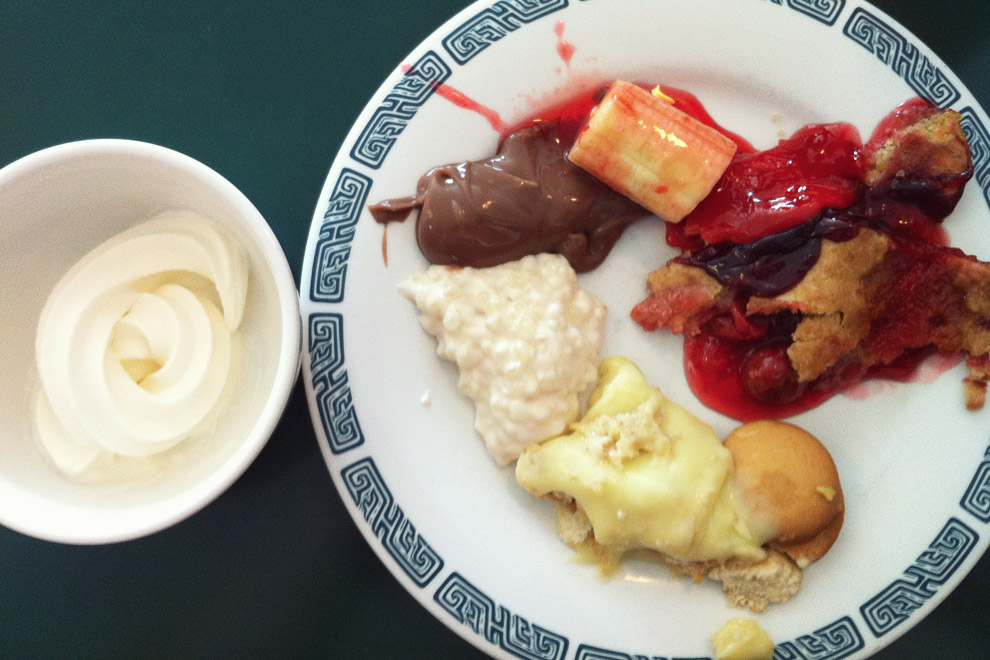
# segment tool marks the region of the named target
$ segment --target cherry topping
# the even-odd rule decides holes
[[[848,124],[809,125],[771,149],[756,153],[738,153],[711,194],[685,219],[683,232],[697,235],[706,243],[713,244],[724,241],[747,243],[801,224],[827,208],[845,208],[854,202],[863,190],[863,167],[860,157],[861,140],[855,128]]]

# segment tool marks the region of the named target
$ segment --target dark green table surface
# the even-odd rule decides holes
[[[274,228],[298,280],[308,227],[327,171],[352,122],[388,73],[424,38],[468,3],[460,0],[402,1],[392,0],[164,1],[159,2],[4,0],[0,4],[0,165],[56,143],[95,137],[131,138],[157,143],[191,155],[222,173],[251,199]],[[302,387],[297,387],[277,431],[257,461],[227,493],[185,522],[147,538],[109,546],[77,547],[43,542],[0,528],[0,658],[298,658],[479,658],[486,657],[423,610],[385,570],[348,517],[326,469],[311,428]],[[931,46],[986,107],[990,109],[990,4],[983,0],[885,0],[876,4]],[[886,660],[936,658],[984,660],[990,656],[990,558],[985,558],[933,614],[877,656]]]

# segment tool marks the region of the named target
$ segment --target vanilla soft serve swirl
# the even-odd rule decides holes
[[[78,261],[54,287],[41,313],[36,338],[36,359],[42,390],[38,398],[36,420],[41,444],[57,467],[70,474],[81,474],[101,458],[150,456],[175,446],[206,418],[219,401],[231,369],[232,334],[238,329],[244,312],[248,282],[248,262],[240,246],[211,220],[190,211],[169,210],[106,241]]]

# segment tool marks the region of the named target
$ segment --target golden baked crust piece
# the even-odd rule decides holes
[[[893,361],[905,350],[931,345],[946,354],[986,355],[990,350],[990,266],[952,250],[896,244],[884,233],[863,227],[855,239],[840,243],[824,241],[819,261],[793,289],[771,299],[753,297],[747,306],[748,313],[768,313],[788,309],[802,313],[787,354],[801,381],[811,381],[842,360],[856,364],[860,369]]]
[[[988,381],[990,381],[990,355],[984,355],[975,359],[971,358],[967,362],[969,374],[964,380],[964,390],[966,397],[966,405],[969,410],[979,410],[983,408],[985,401]]]
[[[962,127],[962,115],[954,110],[915,106],[904,108],[904,114],[890,117],[864,147],[863,156],[865,164],[864,177],[868,198],[887,197],[891,200],[917,206],[923,209],[936,221],[948,216],[956,206],[968,181],[974,173],[971,150]]]
[[[772,298],[752,297],[747,304],[747,314],[769,314],[780,311],[802,312],[802,318],[792,336],[793,342],[787,352],[800,381],[812,381],[838,361],[841,356],[855,349],[870,331],[871,314],[867,275],[879,267],[890,249],[890,240],[886,235],[863,228],[855,238],[838,243],[824,239],[818,261],[800,282],[788,291]]]
[[[748,608],[754,612],[765,612],[770,603],[788,601],[800,591],[803,580],[803,571],[798,562],[781,551],[769,548],[766,558],[757,562],[746,561],[735,559],[699,562],[684,562],[656,553],[651,553],[673,570],[687,574],[698,584],[707,578],[721,582],[723,591],[733,605]],[[617,567],[620,559],[595,540],[592,527],[587,517],[573,499],[563,493],[553,493],[547,497],[557,504],[557,534],[571,548],[588,548],[597,557],[603,573],[608,574]]]
[[[944,178],[948,174],[963,174],[971,165],[971,156],[961,124],[962,115],[954,110],[948,109],[933,113],[895,132],[882,145],[869,155],[866,170],[864,174],[865,183],[870,186],[887,185],[893,178],[909,176],[918,179]]]
[[[788,601],[800,591],[803,579],[803,571],[789,558],[783,554],[775,551],[769,551],[765,560],[754,564],[733,560],[719,562],[708,571],[708,577],[721,582],[723,591],[734,606],[746,607],[755,612],[765,611],[770,603]]]
[[[650,310],[641,306],[633,311],[633,319],[648,330],[655,330],[661,327],[668,327],[676,334],[686,331],[690,333],[695,332],[703,317],[700,313],[713,306],[719,299],[724,290],[723,286],[703,269],[675,262],[671,263],[650,273],[648,284],[648,288],[652,296],[645,304],[649,304]]]

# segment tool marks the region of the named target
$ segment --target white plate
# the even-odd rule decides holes
[[[857,0],[781,0],[726,3],[720,0],[504,0],[474,4],[436,31],[391,75],[359,117],[330,172],[309,233],[301,285],[304,338],[304,378],[314,424],[331,474],[360,530],[397,579],[436,617],[494,657],[596,660],[647,657],[708,657],[710,635],[731,617],[749,614],[729,607],[717,584],[692,585],[649,563],[630,563],[615,580],[601,581],[592,567],[578,565],[554,531],[552,505],[529,496],[515,482],[512,470],[496,468],[473,429],[473,407],[456,393],[455,369],[435,356],[435,342],[419,328],[416,309],[395,290],[399,282],[427,265],[416,246],[412,221],[388,227],[387,266],[383,257],[383,230],[367,213],[366,204],[413,193],[419,176],[433,165],[491,155],[499,137],[486,117],[452,102],[444,90],[457,90],[511,123],[574,92],[617,77],[672,85],[695,93],[720,123],[766,148],[807,122],[850,121],[866,136],[878,120],[902,101],[919,94],[963,112],[978,172],[947,226],[954,244],[990,260],[990,122],[970,94],[927,48],[881,12]],[[884,386],[865,399],[838,397],[794,420],[827,443],[840,469],[848,507],[843,533],[829,556],[806,571],[803,589],[791,602],[773,606],[758,619],[777,644],[777,658],[864,658],[906,631],[941,601],[979,559],[990,537],[990,408],[976,414],[963,410],[960,366],[931,383]],[[672,255],[656,220],[634,225],[600,269],[581,277],[584,285],[608,302],[606,354],[622,353],[640,364],[650,381],[709,422],[724,437],[736,423],[701,406],[685,384],[680,337],[640,331],[627,314],[643,294],[647,273]],[[567,62],[559,49],[559,31],[576,50]]]

